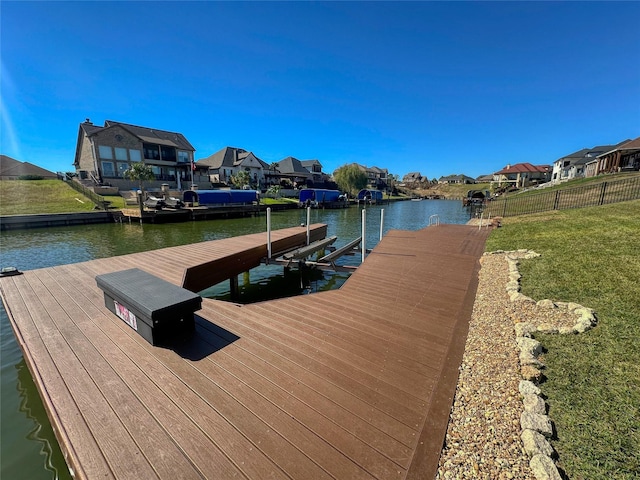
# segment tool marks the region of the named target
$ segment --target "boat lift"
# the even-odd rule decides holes
[[[295,262],[301,267],[314,267],[323,270],[329,270],[339,272],[346,272],[351,273],[357,270],[357,266],[336,265],[336,260],[345,255],[351,255],[358,251],[362,253],[362,261],[368,252],[365,248],[363,240],[366,236],[365,223],[365,209],[362,213],[363,220],[362,235],[336,250],[332,245],[337,240],[337,236],[332,236],[324,239],[309,243],[310,208],[307,208],[307,245],[284,253],[280,252],[276,258],[272,258],[271,239],[271,235],[270,208],[267,208],[267,256],[262,263],[269,264],[273,263],[282,264],[287,270]],[[328,249],[334,249],[329,253],[324,255],[316,261],[308,260],[309,257],[316,253]],[[382,240],[382,229],[383,215],[381,218],[381,230],[380,235]]]
[[[328,238],[314,242],[306,246],[285,253],[274,259],[267,260],[267,263],[275,263],[284,265],[285,268],[290,268],[293,263],[297,263],[300,266],[314,267],[323,270],[329,270],[339,272],[354,272],[359,267],[355,266],[350,266],[336,265],[335,261],[342,256],[352,254],[356,251],[360,250],[361,237],[358,238],[320,258],[316,261],[308,260],[308,258],[317,252],[332,248],[331,245],[337,240],[337,236],[332,236]]]

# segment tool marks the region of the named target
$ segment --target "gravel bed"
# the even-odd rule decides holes
[[[436,479],[531,479],[535,478],[529,466],[529,458],[522,445],[520,416],[524,410],[522,397],[519,392],[519,383],[522,378],[514,328],[514,323],[527,322],[536,325],[548,324],[556,327],[569,326],[575,324],[575,316],[565,309],[539,307],[533,302],[511,301],[505,287],[509,280],[509,269],[506,254],[494,254],[482,256],[478,287],[454,400],[444,446],[441,455]]]

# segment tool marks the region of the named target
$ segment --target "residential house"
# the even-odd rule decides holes
[[[23,176],[34,176],[41,177],[44,179],[57,179],[57,174],[33,164],[16,160],[8,156],[0,155],[0,179],[5,180],[13,180]]]
[[[410,172],[403,176],[402,181],[403,184],[409,184],[409,185],[422,182],[422,181],[426,179],[421,176],[420,172]]]
[[[329,176],[322,172],[322,165],[316,158],[311,160],[304,160],[300,161],[301,165],[310,172],[312,176],[312,180],[314,185],[321,185],[328,181]]]
[[[232,147],[225,147],[217,152],[196,162],[199,167],[208,169],[209,179],[211,183],[232,186],[232,182],[231,177],[242,171],[247,171],[255,188],[259,188],[267,184],[265,173],[269,171],[269,165],[251,152],[240,148]]]
[[[595,174],[619,172],[620,171],[627,171],[640,170],[640,137],[633,140],[628,140],[617,145],[613,148],[596,156],[595,169]]]
[[[475,183],[489,183],[493,182],[494,178],[493,174],[488,174],[490,175],[481,175],[477,177],[476,176]]]
[[[554,181],[568,180],[597,174],[598,167],[593,165],[594,161],[598,156],[614,150],[616,148],[631,140],[628,139],[615,145],[602,145],[591,148],[584,148],[566,156],[560,158],[554,162],[551,180]]]
[[[194,148],[182,134],[154,128],[144,127],[107,120],[103,126],[96,126],[88,119],[79,126],[74,166],[80,180],[84,183],[96,185],[110,184],[124,190],[135,188],[138,183],[125,179],[123,174],[130,166],[132,162],[143,162],[151,167],[156,179],[147,183],[148,188],[158,188],[167,183],[171,189],[181,189],[189,187],[193,178]]]
[[[313,185],[313,174],[306,168],[304,166],[301,161],[294,157],[289,156],[271,165],[278,173],[277,182],[278,183],[282,180],[288,179],[294,188],[302,188]]]
[[[471,177],[461,174],[456,175],[443,176],[438,179],[438,184],[474,184],[476,180]]]
[[[367,189],[380,190],[382,191],[387,189],[388,185],[389,178],[388,170],[380,168],[375,166],[371,167],[368,167],[357,164],[355,164],[358,168],[366,174],[368,183],[367,184]]]
[[[586,155],[589,150],[585,148],[560,158],[554,161],[552,169],[551,181],[555,182],[568,179],[569,175],[569,171],[572,164],[581,159]]]
[[[514,165],[508,165],[503,169],[493,174],[493,180],[500,185],[504,183],[513,185],[519,188],[528,186],[534,184],[547,182],[549,179],[551,167],[547,165],[533,165],[530,163],[519,163]]]

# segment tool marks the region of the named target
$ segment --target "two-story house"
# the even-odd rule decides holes
[[[592,167],[588,174],[612,173],[622,171],[636,171],[640,170],[640,137],[633,140],[628,140],[623,142],[596,156],[594,160],[589,163]]]
[[[311,173],[312,177],[312,181],[314,185],[319,185],[323,184],[328,180],[328,176],[322,172],[322,166],[320,162],[316,159],[310,160],[300,160],[301,165]]]
[[[371,167],[367,167],[362,165],[356,164],[358,168],[366,174],[368,183],[367,185],[368,189],[380,190],[383,191],[387,189],[388,183],[388,170],[380,168],[375,166]]]
[[[411,172],[406,174],[405,174],[402,179],[402,183],[406,185],[411,185],[419,183],[423,181],[424,179],[420,173],[421,172]]]
[[[177,189],[187,188],[191,184],[195,149],[183,135],[179,133],[122,123],[109,120],[105,121],[104,126],[95,125],[88,119],[79,126],[74,166],[80,180],[84,183],[98,185],[107,183],[124,190],[137,187],[137,183],[125,179],[124,173],[133,162],[143,162],[150,165],[156,179],[147,183],[149,188],[158,188],[164,183],[169,184],[170,188]]]
[[[288,179],[294,187],[311,187],[314,182],[314,174],[307,168],[303,164],[303,162],[292,156],[289,156],[275,163],[271,166],[277,173],[277,179]]]
[[[591,176],[595,174],[593,165],[596,158],[613,150],[631,140],[628,139],[615,145],[602,145],[591,148],[584,148],[566,156],[560,158],[554,162],[553,166],[552,181],[569,180],[575,178],[579,178],[587,176]]]
[[[265,173],[269,171],[269,165],[251,152],[240,148],[226,146],[208,157],[198,160],[195,164],[200,168],[208,168],[210,183],[223,185],[232,186],[232,181],[231,177],[242,171],[248,172],[253,187],[258,188],[265,186]]]

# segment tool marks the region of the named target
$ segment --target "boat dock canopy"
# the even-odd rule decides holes
[[[258,201],[258,192],[255,190],[188,190],[183,193],[183,201],[187,203],[203,205],[216,205],[239,204],[253,203]]]
[[[341,195],[340,191],[336,190],[320,189],[301,189],[299,195],[299,199],[300,203],[304,203],[308,200],[312,202],[316,202],[320,203],[327,202],[334,202],[339,201]]]
[[[357,198],[358,200],[377,201],[383,199],[383,192],[378,190],[363,189],[358,192]]]

